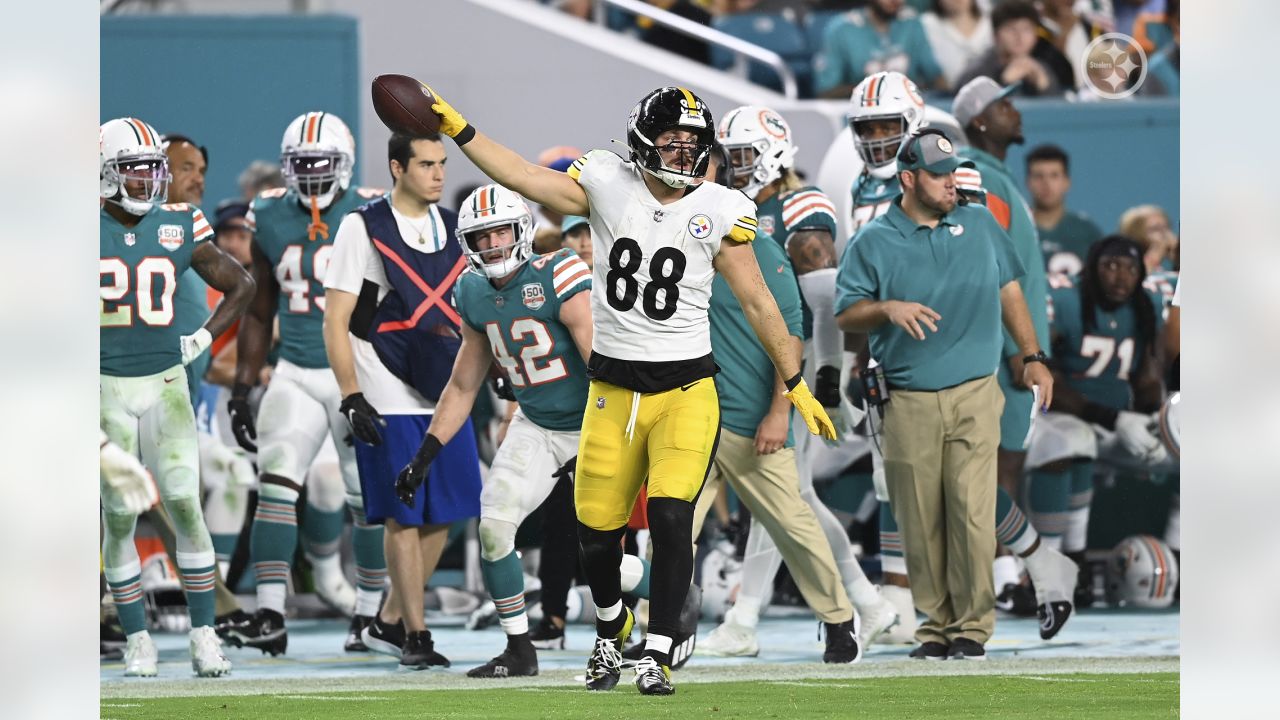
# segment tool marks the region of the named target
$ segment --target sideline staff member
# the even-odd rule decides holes
[[[999,443],[1003,398],[994,375],[1002,352],[1001,320],[1025,357],[1024,384],[1040,386],[1043,409],[1050,405],[1053,379],[1044,362],[1017,278],[1025,272],[1008,237],[985,208],[958,206],[954,169],[973,164],[956,157],[951,143],[937,130],[924,129],[905,142],[897,160],[903,192],[885,213],[867,224],[843,252],[837,282],[837,323],[844,332],[870,332],[870,352],[881,362],[890,393],[883,424],[883,456],[893,512],[901,529],[916,606],[928,617],[915,634],[921,645],[910,654],[918,658],[985,658],[984,646],[994,627],[992,560],[995,554],[996,451]]]

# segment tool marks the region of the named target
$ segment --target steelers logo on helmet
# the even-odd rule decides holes
[[[881,71],[866,78],[853,90],[848,115],[854,144],[869,173],[876,178],[891,179],[896,171],[896,158],[900,145],[904,138],[913,134],[924,124],[924,104],[914,83],[903,74],[891,71]]]
[[[631,113],[628,123],[627,144],[631,151],[631,161],[672,188],[683,188],[699,183],[706,174],[714,141],[714,120],[707,105],[689,90],[681,87],[664,87],[653,91],[640,100]]]
[[[497,184],[480,186],[468,196],[459,209],[456,236],[471,270],[491,279],[503,278],[517,270],[531,258],[534,236],[536,229],[531,211],[519,195]],[[525,296],[525,303],[529,305],[529,298]]]
[[[130,214],[140,216],[166,200],[170,176],[168,160],[161,144],[161,137],[152,126],[135,118],[117,118],[100,126],[100,197],[105,201],[117,205]]]
[[[729,183],[754,200],[763,189],[783,176],[784,172],[792,167],[797,149],[792,143],[789,127],[777,112],[763,106],[742,106],[728,112],[719,125],[718,136],[729,157],[731,169]]]
[[[350,185],[355,159],[355,145],[353,136],[346,124],[336,115],[323,112],[307,112],[294,119],[287,127],[281,142],[281,167],[287,187],[305,201],[313,201],[317,209],[325,209]]]

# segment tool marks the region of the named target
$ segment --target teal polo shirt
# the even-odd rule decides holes
[[[741,436],[754,437],[758,427],[771,406],[776,375],[774,365],[752,329],[739,302],[726,281],[717,273],[713,279],[709,315],[713,354],[720,371],[715,377],[723,427]],[[780,245],[761,231],[751,244],[766,284],[776,301],[789,333],[795,337],[803,339],[801,302],[797,281],[787,255]],[[786,446],[792,446],[792,438],[789,432]]]
[[[1025,273],[1009,237],[984,207],[960,205],[942,218],[936,228],[916,224],[902,211],[900,194],[886,212],[865,225],[843,252],[839,266],[835,310],[837,314],[863,299],[917,302],[930,307],[941,316],[936,334],[925,328],[926,338],[921,342],[888,321],[869,333],[870,351],[884,368],[887,381],[897,389],[936,391],[994,373],[1001,356],[1003,326],[999,289]]]

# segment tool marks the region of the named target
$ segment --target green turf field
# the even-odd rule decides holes
[[[661,698],[642,697],[626,682],[610,693],[590,693],[574,687],[495,688],[486,690],[412,690],[159,698],[153,699],[115,698],[102,701],[102,718],[147,719],[196,718],[200,720],[300,718],[477,718],[529,720],[533,718],[727,718],[869,718],[882,719],[934,717],[961,718],[1177,718],[1180,680],[1177,673],[1131,674],[1009,675],[823,679],[750,682],[689,683],[677,686],[676,696]]]

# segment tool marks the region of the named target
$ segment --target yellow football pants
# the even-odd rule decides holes
[[[575,507],[579,521],[591,528],[606,532],[626,525],[643,482],[648,478],[648,498],[665,497],[694,502],[701,490],[715,452],[720,424],[718,397],[713,377],[708,377],[665,392],[644,394],[592,379],[582,426],[574,486]]]

